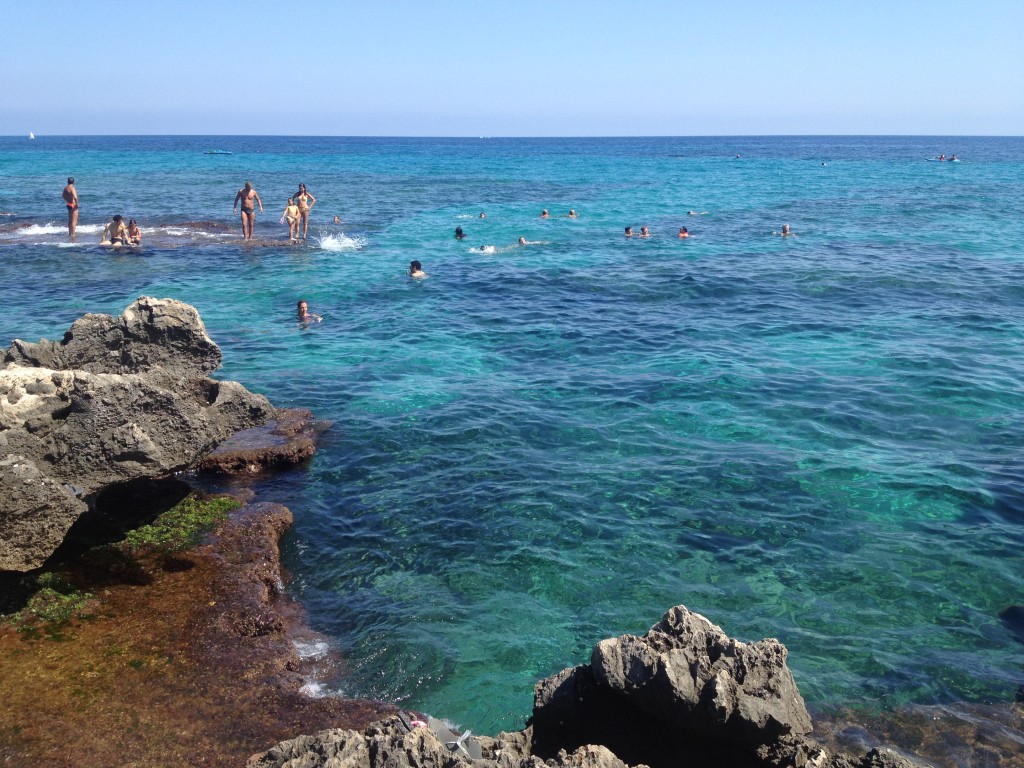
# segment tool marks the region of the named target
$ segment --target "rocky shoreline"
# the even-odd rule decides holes
[[[676,605],[642,637],[628,635],[598,642],[589,662],[537,683],[533,715],[523,731],[484,738],[454,731],[443,722],[380,702],[304,695],[311,663],[300,656],[296,644],[320,642],[303,621],[302,610],[284,596],[278,542],[291,523],[291,512],[279,505],[198,494],[172,475],[186,468],[230,479],[293,466],[315,454],[317,436],[328,427],[306,411],[279,410],[239,385],[208,378],[221,360],[195,309],[179,302],[141,297],[118,318],[90,314],[75,323],[61,342],[12,343],[0,373],[0,484],[7,492],[0,506],[0,611],[22,610],[0,626],[0,761],[9,766],[64,765],[248,765],[252,768],[491,766],[498,768],[665,766],[876,768],[932,764],[882,746],[876,734],[916,750],[938,765],[1024,765],[1024,737],[1019,707],[999,711],[1002,728],[986,731],[962,712],[937,722],[934,709],[858,723],[856,713],[841,713],[813,724],[787,665],[785,647],[776,640],[740,643],[703,617]]]

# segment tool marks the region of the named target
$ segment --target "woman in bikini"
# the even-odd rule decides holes
[[[309,213],[316,200],[307,190],[304,184],[300,183],[298,191],[293,197],[298,207],[300,213],[302,230],[302,238],[306,240],[308,227]]]

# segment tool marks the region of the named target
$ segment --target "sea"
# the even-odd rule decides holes
[[[798,686],[811,707],[848,706],[879,710],[929,704],[1010,704],[1024,683],[1024,630],[1006,610],[1024,602],[1024,137],[381,138],[248,136],[0,137],[0,341],[58,339],[82,313],[119,313],[140,295],[174,298],[196,306],[224,358],[217,377],[239,381],[283,407],[301,407],[332,423],[309,466],[264,478],[255,493],[290,507],[296,522],[282,543],[290,593],[340,664],[306,690],[386,699],[484,733],[524,727],[537,680],[588,660],[595,642],[646,630],[681,603],[745,642],[773,636],[785,644]],[[315,198],[306,241],[291,245],[280,215],[301,182]],[[139,221],[143,246],[118,250],[99,246],[101,229],[114,213]],[[243,242],[232,200],[248,179],[264,202],[252,243]],[[81,204],[76,243],[69,240],[61,191],[73,175]],[[294,317],[301,298],[323,321],[303,324]],[[409,278],[410,261],[420,260],[427,279]]]

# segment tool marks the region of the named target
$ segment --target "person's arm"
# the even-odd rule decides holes
[[[242,196],[242,190],[239,190],[236,194],[233,205],[233,212],[237,211],[237,207],[239,200]]]
[[[261,200],[258,194],[254,191],[254,196],[259,205],[261,213],[265,212],[264,211],[264,208]]]
[[[307,189],[307,196],[309,200],[309,208],[312,208],[316,201],[316,198],[310,193],[309,193]]]

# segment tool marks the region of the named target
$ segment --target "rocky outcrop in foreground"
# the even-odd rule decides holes
[[[60,341],[43,340],[30,344],[16,339],[6,353],[0,375],[0,485],[5,491],[0,501],[0,570],[25,571],[40,567],[62,542],[68,530],[106,487],[140,478],[163,476],[189,467],[233,433],[265,423],[275,412],[269,401],[236,383],[212,380],[208,375],[220,365],[221,355],[194,308],[177,300],[140,297],[118,317],[89,313],[75,322]]]
[[[524,731],[494,738],[465,736],[461,740],[431,719],[423,728],[405,718],[393,717],[362,731],[332,730],[287,741],[247,761],[248,768],[412,768],[471,766],[495,768],[540,768],[547,765],[580,768],[624,768],[628,766],[715,768],[907,768],[924,765],[891,751],[876,749],[858,758],[836,754],[809,738],[812,723],[786,663],[787,651],[776,639],[747,644],[731,639],[705,618],[677,605],[643,637],[625,636],[599,642],[589,663],[560,673],[537,684],[533,716]]]

